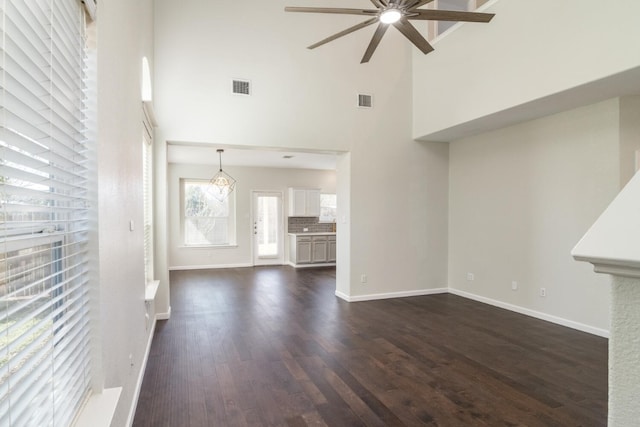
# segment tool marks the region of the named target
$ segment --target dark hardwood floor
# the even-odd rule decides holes
[[[335,296],[335,269],[327,268],[295,270],[289,267],[267,267],[259,268],[171,272],[171,320],[158,322],[133,426],[417,426],[605,426],[607,414],[607,340],[448,294],[347,304]]]

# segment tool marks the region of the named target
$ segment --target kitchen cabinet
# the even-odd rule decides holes
[[[289,188],[289,216],[294,217],[320,217],[320,189],[293,188]]]
[[[327,262],[327,252],[328,248],[327,243],[327,236],[312,236],[312,258],[311,262],[315,263],[322,262]]]
[[[334,235],[330,235],[328,236],[327,237],[327,262],[330,262],[335,263],[337,258],[336,253],[337,255],[337,251],[336,236]]]
[[[336,257],[336,236],[332,233],[311,233],[299,234],[291,233],[289,243],[289,263],[295,267],[319,265],[335,265]]]
[[[312,244],[311,237],[299,237],[293,239],[292,243],[295,242],[291,247],[293,257],[296,263],[312,263]]]

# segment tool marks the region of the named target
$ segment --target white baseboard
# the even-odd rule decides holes
[[[143,380],[150,351],[153,339],[158,316],[156,315],[152,324],[144,356],[137,380],[133,399],[130,408],[131,408],[128,416],[126,425],[131,427],[133,423],[141,389]]]
[[[584,332],[603,337],[608,339],[610,334],[607,330],[594,327],[570,320],[544,313],[508,303],[481,296],[464,291],[452,288],[448,288],[448,292],[452,294],[494,306],[518,313],[557,324]]]
[[[253,267],[253,264],[249,263],[241,263],[237,264],[223,264],[201,265],[177,266],[173,266],[169,267],[169,271],[184,270],[189,270],[212,269],[219,269],[236,268],[240,268]]]
[[[385,299],[449,293],[480,302],[539,319],[605,338],[609,338],[609,331],[559,317],[511,304],[452,288],[437,288],[433,289],[428,289],[387,293],[350,296],[336,290],[334,295],[348,302],[358,302]]]
[[[336,290],[335,295],[340,298],[348,302],[359,302],[376,300],[408,297],[429,295],[447,293],[449,289],[445,288],[436,288],[432,289],[425,289],[408,291],[404,291],[388,293],[384,293],[350,296]]]
[[[239,264],[226,264],[204,265],[180,266],[175,266],[169,267],[169,271],[190,270],[213,269],[245,268],[254,267],[254,265],[250,263],[241,263]],[[286,261],[285,264],[280,263],[268,264],[262,264],[259,266],[280,265],[287,265],[291,266],[295,268],[304,268],[321,267],[336,266],[336,263],[324,263],[302,264],[295,264],[289,261]]]
[[[325,267],[335,267],[337,263],[323,263],[303,264],[297,264],[289,263],[292,267],[297,268],[304,268]]]
[[[302,268],[323,267],[327,267],[331,266],[335,267],[336,263],[335,262],[329,263],[324,263],[304,264],[296,264],[290,261],[288,261],[284,264],[295,268]]]
[[[156,313],[156,320],[169,320],[171,315],[171,307],[169,307],[168,311],[165,313]]]

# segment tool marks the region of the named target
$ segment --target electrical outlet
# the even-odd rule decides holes
[[[546,297],[546,288],[540,288],[540,297]]]
[[[474,281],[475,279],[475,277],[473,273],[467,273],[467,281]]]
[[[512,281],[511,287],[512,291],[513,289],[514,291],[518,289],[518,282],[516,281]]]
[[[361,283],[367,283],[367,276],[366,274],[362,274],[361,277]]]

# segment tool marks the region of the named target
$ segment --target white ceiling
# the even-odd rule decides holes
[[[270,149],[239,146],[228,146],[208,144],[199,144],[170,142],[168,146],[167,159],[169,163],[198,164],[213,164],[218,165],[219,161],[218,148],[224,149],[222,156],[222,166],[237,166],[283,168],[330,170],[336,170],[337,156],[341,153],[335,152],[305,151],[289,150],[276,148]]]

